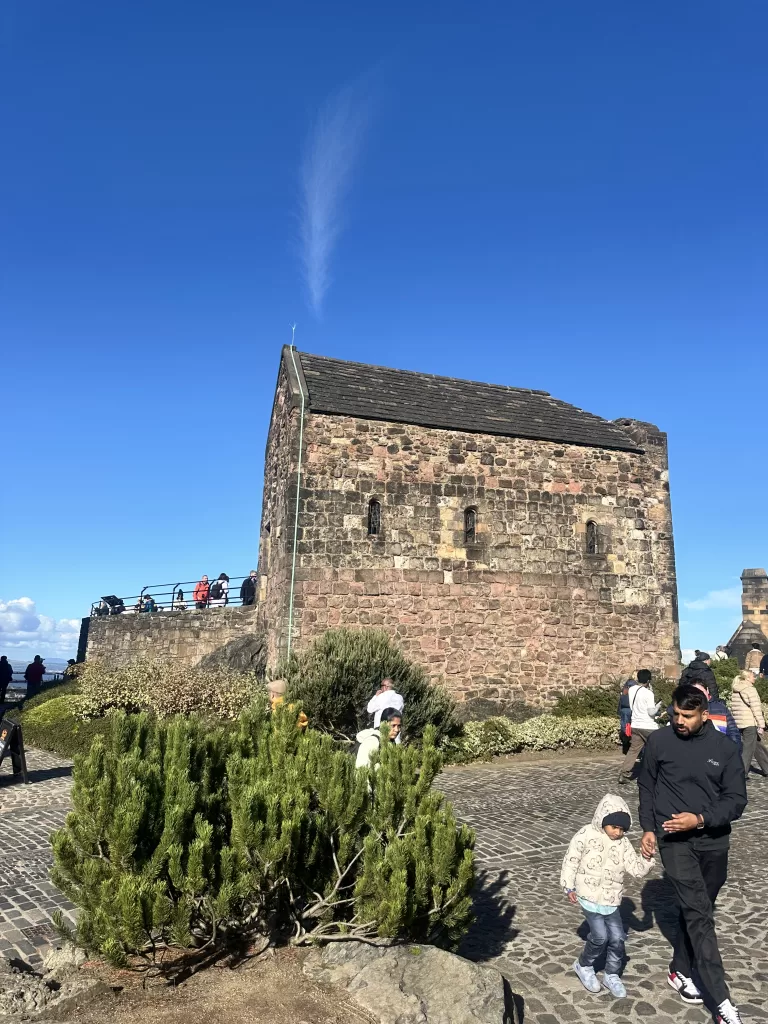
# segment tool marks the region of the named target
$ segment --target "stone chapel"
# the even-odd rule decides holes
[[[592,685],[648,667],[674,675],[679,669],[679,630],[666,435],[654,425],[634,419],[604,420],[540,391],[465,381],[314,356],[286,346],[282,351],[266,451],[259,563],[259,612],[267,628],[268,660],[273,666],[290,641],[296,650],[329,627],[381,627],[459,699],[545,704],[553,693]]]

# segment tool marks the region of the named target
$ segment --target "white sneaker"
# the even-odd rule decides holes
[[[597,994],[601,992],[601,985],[597,978],[593,967],[583,967],[577,960],[573,966],[574,970],[585,989],[593,994]],[[730,1024],[730,1022],[725,1023]]]
[[[693,1005],[699,1005],[704,1003],[700,992],[690,978],[678,972],[670,972],[668,975],[668,984],[677,991],[683,1002]]]
[[[602,985],[616,998],[625,998],[627,994],[626,989],[618,975],[612,974],[604,973]]]
[[[729,998],[718,1005],[717,1018],[718,1024],[743,1024],[742,1019],[738,1010],[731,1002]]]

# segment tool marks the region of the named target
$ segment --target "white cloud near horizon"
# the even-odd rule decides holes
[[[368,119],[369,106],[358,88],[349,85],[334,95],[324,104],[308,137],[301,170],[301,204],[300,219],[302,259],[311,308],[317,317],[321,317],[324,298],[331,282],[331,264],[335,248],[344,225],[344,205],[364,140]]]
[[[40,654],[44,657],[72,657],[76,652],[81,624],[79,619],[64,619],[56,620],[37,611],[35,601],[28,597],[21,597],[7,601],[0,601],[0,653],[5,654],[13,661],[12,654],[16,650],[21,656]]]
[[[685,599],[683,603],[685,608],[694,611],[701,611],[713,609],[732,609],[741,608],[741,600],[742,592],[740,586],[718,590],[709,591],[704,597],[689,601]]]

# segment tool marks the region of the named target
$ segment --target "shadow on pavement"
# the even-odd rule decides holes
[[[40,783],[53,780],[60,778],[66,778],[72,775],[72,766],[58,766],[47,769],[34,769],[28,771],[28,778],[29,784]],[[21,775],[13,775],[9,773],[0,773],[0,787],[15,785],[23,785],[23,783]]]
[[[516,913],[516,907],[506,902],[504,892],[511,879],[511,873],[507,870],[499,872],[482,871],[478,877],[474,893],[473,905],[475,920],[470,930],[463,940],[459,952],[468,959],[480,962],[498,957],[504,953],[507,944],[515,938],[519,933],[512,923]]]

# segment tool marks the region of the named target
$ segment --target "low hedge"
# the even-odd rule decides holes
[[[74,758],[77,754],[87,753],[95,736],[107,736],[111,727],[110,720],[101,718],[84,721],[79,715],[80,703],[76,683],[62,685],[45,692],[25,703],[22,709],[12,711],[8,717],[21,723],[25,746],[43,749],[67,758]]]
[[[465,763],[477,760],[489,760],[495,756],[532,751],[556,750],[574,748],[609,750],[618,743],[618,720],[616,715],[573,718],[544,714],[523,723],[516,723],[502,717],[490,718],[483,722],[470,722],[465,725],[462,737],[450,739],[445,743],[446,760],[452,763]]]

